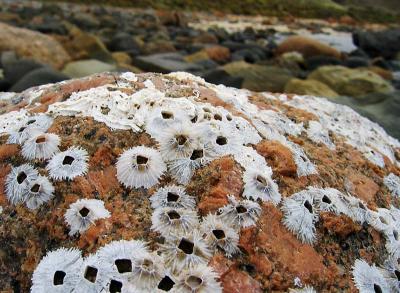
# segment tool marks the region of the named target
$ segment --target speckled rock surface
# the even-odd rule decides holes
[[[235,228],[238,238],[237,251],[230,256],[222,249],[217,249],[205,262],[217,274],[218,290],[225,292],[283,292],[308,285],[320,292],[358,292],[353,279],[352,267],[358,258],[383,268],[388,259],[400,257],[388,245],[400,246],[376,220],[389,210],[394,221],[386,225],[394,231],[400,220],[393,216],[399,206],[400,184],[400,143],[386,134],[383,129],[344,106],[339,106],[320,98],[259,93],[208,84],[199,78],[186,73],[158,74],[105,74],[29,89],[21,94],[1,93],[0,142],[0,286],[4,292],[28,292],[32,285],[31,276],[46,253],[62,247],[80,249],[84,257],[97,252],[103,246],[116,240],[142,240],[148,243],[149,250],[156,251],[169,241],[169,236],[159,234],[152,226],[153,207],[150,200],[159,189],[172,184],[181,186],[195,199],[199,225],[210,214],[223,215],[223,209],[234,200],[249,200],[260,205],[260,212],[254,224]],[[72,146],[79,146],[88,152],[88,171],[70,180],[51,180],[55,196],[34,210],[27,208],[24,203],[11,204],[5,185],[12,168],[29,162],[43,176],[49,176],[46,160],[27,160],[22,154],[25,142],[10,144],[10,137],[26,123],[29,117],[42,112],[53,119],[47,130],[60,138],[59,150],[64,151]],[[168,133],[170,127],[189,122],[191,131],[205,136],[205,146],[218,133],[231,144],[225,151],[214,152],[219,146],[214,146],[208,159],[195,168],[186,181],[173,170],[170,158],[162,157],[168,167],[155,184],[148,188],[128,188],[117,175],[117,161],[128,148],[143,146],[158,150],[162,148],[163,132]],[[63,218],[66,212],[77,199],[95,199],[103,201],[111,216],[99,219],[83,232],[70,236],[70,227]],[[288,229],[291,210],[286,208],[289,198],[294,200],[302,191],[313,198],[300,203],[300,208],[305,207],[317,217],[310,226],[315,238],[305,242],[300,231]],[[271,189],[252,188],[253,182],[265,185]],[[324,195],[329,196],[330,208],[323,207]],[[350,201],[355,202],[364,215],[360,216]],[[213,129],[207,136],[202,131],[204,127]],[[170,119],[174,122],[154,122],[158,119]],[[179,272],[171,273],[179,280]],[[104,292],[110,292],[107,282]],[[327,187],[337,191],[329,193]],[[311,187],[319,189],[314,194]],[[260,180],[257,171],[264,176]]]

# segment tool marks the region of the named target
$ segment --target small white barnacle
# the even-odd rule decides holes
[[[383,181],[385,185],[389,190],[394,197],[400,197],[400,177],[392,173],[390,173],[390,174],[385,177],[384,177]]]
[[[367,220],[368,224],[378,231],[383,232],[390,230],[393,226],[394,228],[394,222],[397,220],[392,217],[390,210],[389,210],[385,208],[378,208],[377,211],[370,211],[369,216]]]
[[[312,194],[307,190],[305,190],[294,194],[290,197],[283,199],[282,210],[284,214],[283,223],[288,230],[295,234],[302,242],[310,244],[314,242],[316,237],[315,232],[315,224],[318,219],[318,214],[316,210],[316,204],[315,199]]]
[[[185,122],[189,122],[188,114],[178,108],[173,109],[170,107],[157,107],[149,114],[145,124],[145,131],[158,140],[162,136],[164,131],[172,126],[180,124]]]
[[[52,184],[47,177],[39,175],[36,179],[31,181],[29,185],[25,201],[26,206],[30,209],[35,209],[44,203],[50,200],[53,196],[54,188]]]
[[[187,194],[182,186],[171,185],[164,187],[160,188],[150,197],[151,205],[154,209],[163,207],[182,208],[193,210],[196,204],[195,199]]]
[[[361,200],[353,196],[349,195],[343,195],[342,193],[341,198],[344,201],[348,208],[345,214],[351,218],[354,221],[358,222],[362,224],[370,218],[371,213],[364,202]]]
[[[212,122],[214,123],[207,123],[209,127],[204,127],[202,136],[206,138],[207,141],[210,145],[215,157],[219,157],[233,154],[237,153],[240,149],[241,145],[241,141],[239,139],[237,135],[232,128],[222,123],[218,123]]]
[[[115,280],[123,281],[127,281],[131,276],[132,278],[134,264],[137,259],[141,259],[148,254],[145,242],[137,240],[131,240],[129,241],[123,240],[111,242],[99,249],[98,254],[99,258],[102,263],[110,264],[113,270],[115,276],[119,277]]]
[[[239,236],[238,232],[229,225],[229,223],[224,222],[221,218],[213,214],[208,214],[203,220],[201,224],[200,229],[209,247],[214,251],[221,250],[229,257],[238,252],[239,252],[238,246]]]
[[[329,135],[329,131],[323,127],[321,123],[317,121],[309,121],[308,124],[307,134],[308,136],[313,142],[317,143],[321,143],[325,145],[331,150],[335,150],[335,145],[332,141]]]
[[[293,289],[289,289],[289,293],[317,293],[317,291],[312,287],[307,285],[303,288]]]
[[[272,170],[269,166],[265,169],[256,169],[252,168],[246,169],[243,176],[243,180],[245,183],[244,187],[243,196],[249,199],[251,198],[255,200],[260,199],[263,201],[271,201],[275,205],[279,204],[281,200],[281,196],[277,185],[271,177],[272,175]]]
[[[175,160],[179,158],[186,158],[190,156],[192,152],[196,145],[199,138],[195,127],[187,123],[180,124],[176,124],[169,127],[160,135],[159,142],[160,148],[160,152],[165,161],[171,161]]]
[[[388,253],[391,258],[398,259],[400,258],[400,229],[399,229],[393,225],[388,228],[384,231],[384,233],[386,240],[385,246]]]
[[[177,281],[175,276],[169,272],[166,272],[163,277],[160,281],[157,286],[157,291],[155,292],[174,292],[174,288],[176,285],[176,283]]]
[[[73,146],[65,151],[55,154],[50,160],[46,168],[48,171],[51,178],[55,180],[71,180],[86,173],[88,169],[88,154],[86,150],[82,148]]]
[[[50,116],[43,114],[39,114],[34,116],[29,117],[21,123],[16,131],[10,133],[7,143],[12,144],[16,143],[21,144],[25,142],[31,135],[32,130],[43,132],[47,131],[53,122],[53,120]]]
[[[81,233],[87,230],[96,220],[110,217],[110,213],[104,206],[104,202],[100,200],[92,199],[79,199],[68,208],[64,216],[65,220],[70,227],[69,236],[73,235],[77,233]]]
[[[81,252],[77,249],[60,248],[47,254],[40,262],[33,273],[31,291],[32,293],[55,292],[63,293],[64,292],[71,292],[74,288],[79,279],[79,270],[82,265],[83,261],[81,256]]]
[[[116,164],[117,170],[117,177],[120,183],[127,187],[136,188],[142,187],[149,188],[157,184],[161,176],[166,170],[166,166],[160,154],[157,150],[143,146],[138,146],[126,150],[118,159]]]
[[[179,237],[174,235],[170,235],[164,244],[160,245],[160,251],[163,255],[166,266],[171,268],[173,272],[179,272],[183,270],[183,269],[192,268],[200,264],[206,264],[211,256],[212,255],[206,243],[197,230],[193,230],[192,232]]]
[[[227,221],[237,228],[243,227],[244,228],[255,225],[261,213],[261,208],[259,204],[250,200],[245,200],[237,201],[233,195],[228,195],[228,204],[221,208],[220,208],[219,212],[222,219]]]
[[[192,210],[188,210],[183,208],[178,208],[167,207],[163,208],[159,208],[155,209],[152,215],[152,224],[151,229],[160,233],[162,236],[167,237],[171,234],[179,235],[187,233],[197,227],[198,223],[198,217],[196,212]]]
[[[11,172],[7,176],[5,180],[5,189],[8,200],[13,204],[16,204],[20,202],[25,200],[30,186],[30,182],[36,180],[39,175],[38,171],[30,164],[24,164],[17,167],[12,167]]]
[[[195,170],[209,163],[214,157],[211,146],[209,144],[199,143],[193,150],[188,158],[183,158],[177,159],[173,161],[168,162],[168,167],[171,173],[175,180],[176,180],[181,184],[187,184],[192,177]]]
[[[58,147],[60,143],[60,139],[58,135],[50,133],[45,133],[38,131],[32,131],[32,135],[25,141],[22,147],[22,154],[24,158],[29,160],[38,159],[43,159],[45,160],[50,158],[59,151]]]
[[[102,263],[97,254],[92,254],[85,258],[84,259],[78,273],[79,274],[79,278],[74,288],[73,292],[88,293],[94,293],[101,292],[102,289],[106,287],[113,272],[110,264]]]
[[[162,258],[154,252],[144,254],[141,258],[137,258],[134,262],[132,272],[132,276],[130,280],[137,288],[145,292],[150,292],[154,291],[157,287],[160,281],[164,278],[165,274],[165,270]]]
[[[348,214],[348,207],[345,201],[343,201],[341,192],[333,188],[324,188],[308,187],[308,191],[313,194],[316,204],[318,211],[325,211],[332,212],[336,214]]]
[[[353,279],[356,286],[359,291],[364,293],[379,293],[390,292],[389,287],[387,282],[378,268],[374,265],[370,266],[365,260],[357,259],[353,267]]]
[[[381,270],[382,274],[388,283],[393,293],[394,292],[400,292],[400,265],[397,260],[397,258],[394,258],[390,257],[384,262],[384,266]]]
[[[217,280],[219,276],[209,267],[205,265],[198,265],[182,272],[179,277],[176,285],[171,292],[175,292],[190,293],[194,292],[209,293],[215,293],[222,292],[222,288],[220,284]]]

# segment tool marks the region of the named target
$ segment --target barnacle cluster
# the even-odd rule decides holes
[[[382,292],[399,289],[400,229],[398,222],[400,211],[394,207],[371,210],[358,198],[335,189],[312,186],[281,199],[279,180],[265,160],[257,151],[255,145],[264,139],[277,141],[289,150],[296,166],[297,177],[319,174],[311,158],[296,138],[303,135],[313,143],[335,150],[336,136],[344,137],[347,143],[357,149],[372,163],[383,168],[385,164],[384,156],[399,167],[393,148],[400,147],[399,142],[389,137],[380,127],[343,106],[334,105],[321,98],[262,95],[266,100],[277,100],[283,104],[308,111],[317,117],[318,121],[299,122],[286,116],[284,111],[272,106],[268,109],[261,109],[249,101],[249,91],[207,84],[203,79],[179,72],[164,77],[166,86],[173,80],[190,81],[190,85],[182,84],[180,89],[191,93],[184,96],[167,94],[146,78],[134,93],[122,89],[139,80],[134,73],[121,74],[117,86],[111,84],[73,93],[67,100],[49,105],[48,113],[32,116],[25,110],[5,115],[0,123],[0,130],[9,134],[8,142],[21,144],[23,158],[45,164],[50,180],[29,163],[13,167],[6,180],[7,197],[12,204],[24,203],[33,210],[52,198],[55,191],[51,181],[71,180],[88,172],[88,151],[78,146],[60,149],[60,137],[47,132],[55,116],[88,116],[112,129],[122,129],[137,132],[145,131],[155,143],[151,146],[135,145],[122,151],[115,164],[117,181],[126,189],[138,189],[149,193],[152,212],[150,229],[158,235],[161,243],[155,251],[151,251],[146,240],[112,241],[94,253],[83,258],[79,250],[62,248],[48,253],[38,265],[32,279],[32,292],[222,292],[219,277],[207,264],[214,253],[219,252],[230,258],[240,253],[239,244],[240,229],[256,225],[261,214],[263,202],[270,202],[283,211],[283,225],[305,243],[314,244],[318,238],[315,226],[322,211],[345,215],[357,223],[370,225],[385,236],[388,259],[381,268],[357,259],[353,269],[354,282],[361,292]],[[227,195],[228,203],[215,213],[199,215],[197,207],[197,198],[187,193],[186,189],[197,170],[224,156],[231,156],[242,169],[243,189],[240,195]],[[72,235],[85,232],[98,219],[109,218],[110,214],[102,201],[94,199],[80,199],[70,205],[64,217]],[[212,89],[218,98],[231,108],[216,106],[200,98],[200,86]],[[400,178],[392,173],[384,178],[383,182],[394,198],[400,196]],[[291,292],[315,292],[313,287],[297,285]]]

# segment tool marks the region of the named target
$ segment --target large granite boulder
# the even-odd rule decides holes
[[[368,291],[389,292],[398,288],[398,240],[400,180],[400,142],[390,136],[379,126],[348,108],[317,97],[253,92],[207,83],[201,78],[182,72],[165,75],[159,74],[107,73],[29,89],[21,93],[1,93],[0,138],[0,288],[6,292],[48,292],[53,291],[116,292],[286,292],[291,288],[296,292],[343,292]]]

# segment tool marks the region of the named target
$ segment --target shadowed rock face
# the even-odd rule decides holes
[[[4,94],[0,101],[4,112],[0,117],[0,201],[2,209],[0,227],[1,266],[0,287],[10,291],[18,287],[25,292],[31,287],[31,276],[45,253],[63,247],[79,248],[84,255],[92,254],[111,241],[138,239],[148,242],[150,251],[155,251],[170,241],[151,229],[154,210],[149,199],[161,188],[173,184],[182,185],[184,190],[197,201],[195,209],[200,221],[210,213],[218,214],[218,210],[231,204],[233,213],[248,215],[251,208],[242,201],[247,200],[259,206],[259,213],[254,216],[255,225],[232,227],[239,237],[237,244],[241,252],[228,258],[221,249],[212,251],[210,258],[204,252],[205,263],[217,273],[221,288],[228,292],[259,292],[275,290],[284,291],[295,287],[295,277],[319,291],[355,291],[351,269],[356,259],[361,258],[381,266],[387,256],[385,234],[368,222],[362,224],[347,212],[324,211],[311,200],[301,204],[308,212],[318,214],[318,220],[314,223],[316,239],[312,244],[303,243],[296,231],[291,232],[285,223],[287,213],[281,210],[287,199],[311,187],[332,188],[363,206],[365,211],[372,214],[378,208],[389,208],[400,204],[393,191],[385,185],[384,178],[391,173],[399,177],[399,142],[388,135],[378,126],[344,106],[334,104],[321,98],[258,93],[208,84],[201,79],[187,73],[159,74],[104,74],[26,90],[20,94]],[[37,160],[27,161],[21,156],[21,145],[7,143],[9,136],[25,122],[28,113],[46,113],[54,120],[47,132],[59,135],[61,152],[74,145],[83,148],[89,153],[88,172],[71,180],[50,180],[55,189],[54,196],[35,210],[28,209],[23,203],[11,205],[5,185],[12,167],[30,162],[43,176],[49,176],[46,169],[47,162]],[[127,188],[118,180],[116,162],[125,150],[140,145],[159,151],[168,168],[151,188]],[[175,174],[169,157],[165,156],[160,145],[163,135],[170,132],[173,119],[177,123],[187,122],[191,130],[186,134],[187,138],[212,125],[212,131],[200,134],[202,139],[214,143],[211,148],[194,145],[187,160],[198,163],[186,182],[179,184],[182,176]],[[64,214],[71,204],[82,198],[101,200],[112,216],[98,220],[85,231],[74,237],[68,236],[69,228],[64,219]],[[181,245],[186,254],[200,255],[198,241],[185,234],[185,246]],[[257,200],[248,195],[253,181],[262,183],[264,188],[252,190],[266,193]],[[225,229],[213,228],[212,232],[218,240],[229,236]],[[66,279],[65,272],[59,269],[54,276],[54,282],[60,284]],[[275,188],[283,200],[274,204],[268,194]],[[168,288],[175,284],[162,276],[158,286]],[[175,194],[166,194],[166,201],[175,203],[179,201]],[[320,197],[322,202],[331,205],[335,198]],[[145,164],[151,169],[152,157],[147,155]],[[247,177],[255,169],[263,175]],[[181,213],[171,214],[174,220],[182,219]],[[173,114],[167,119],[161,115],[162,111]],[[130,272],[133,268],[125,265],[121,270]],[[112,284],[120,289],[121,284],[114,280]],[[124,256],[120,262],[130,262]],[[233,200],[240,202],[235,208]]]

